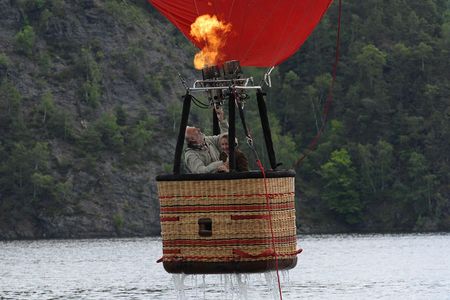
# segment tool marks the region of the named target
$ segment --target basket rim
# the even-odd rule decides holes
[[[246,172],[241,172],[219,173],[190,174],[163,174],[156,176],[156,181],[186,181],[209,180],[228,180],[245,179],[262,178],[264,177],[261,171],[250,171]],[[265,172],[266,178],[274,178],[295,177],[296,174],[294,170],[268,170]]]

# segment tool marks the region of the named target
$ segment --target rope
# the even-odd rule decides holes
[[[258,158],[257,163],[257,164],[261,171],[263,175],[264,182],[264,186],[266,197],[266,202],[267,208],[269,215],[269,224],[271,233],[273,252],[274,250],[273,254],[275,258],[275,265],[277,277],[278,286],[280,298],[280,300],[282,300],[282,290],[280,280],[279,270],[278,263],[278,255],[276,251],[275,244],[275,240],[272,222],[272,216],[270,204],[270,198],[268,194],[267,180],[263,165],[262,164],[260,160]]]
[[[275,256],[275,263],[277,278],[280,300],[282,300],[282,291],[279,272],[278,259],[278,255],[276,251],[275,244],[275,238],[273,229],[272,218],[272,208],[270,204],[270,200],[271,196],[268,191],[266,173],[265,175],[264,167],[261,162],[258,155],[253,143],[253,140],[246,124],[244,111],[242,106],[238,102],[239,97],[235,91],[237,97],[235,97],[244,129],[247,140],[247,143],[254,154],[256,159],[257,164],[261,171],[263,175],[264,185],[264,192],[266,200],[266,208],[268,212],[268,217],[271,234],[272,251],[267,252],[264,254],[269,254]]]
[[[238,106],[239,114],[243,127],[246,138],[246,140],[247,144],[254,155],[256,160],[258,161],[259,157],[254,145],[254,142],[249,129],[246,123],[244,110],[243,106],[243,102],[241,101],[242,97],[234,90],[235,96],[236,105]]]
[[[271,66],[266,72],[260,82],[260,85],[261,87],[264,82],[269,88],[272,87],[271,78],[271,74],[275,67],[276,66]]]
[[[294,168],[298,167],[302,162],[309,154],[313,152],[324,130],[328,120],[329,110],[333,101],[333,93],[334,85],[336,80],[337,72],[337,68],[339,60],[340,44],[341,21],[342,11],[342,0],[339,0],[338,7],[338,16],[337,33],[336,42],[335,61],[333,65],[332,76],[332,80],[330,84],[327,96],[327,99],[324,105],[322,116],[323,121],[321,126],[319,130],[316,135],[307,147],[307,148],[300,158],[294,163]]]

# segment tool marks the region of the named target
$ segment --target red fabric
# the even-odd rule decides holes
[[[179,217],[161,217],[160,220],[162,222],[168,222],[175,221],[179,221]]]
[[[233,254],[235,254],[243,258],[258,258],[272,256],[276,255],[274,250],[272,249],[267,249],[264,251],[260,253],[255,255],[241,250],[239,249],[233,249]]]
[[[181,252],[181,250],[179,249],[163,249],[163,254],[180,254]]]
[[[197,17],[205,14],[216,15],[220,21],[232,24],[232,33],[228,36],[225,47],[222,49],[223,61],[234,60],[239,60],[242,66],[251,66],[268,67],[278,65],[298,50],[312,32],[333,0],[147,0],[152,4],[176,26],[190,40],[200,49],[204,46],[192,39],[190,35],[190,25],[195,22]]]
[[[231,215],[231,220],[246,220],[263,219],[270,219],[270,215]]]

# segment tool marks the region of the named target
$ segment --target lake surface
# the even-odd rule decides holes
[[[161,264],[156,263],[162,252],[161,238],[138,238],[132,239],[58,240],[0,242],[0,299],[191,299],[279,299],[275,273],[244,275],[173,276],[165,272]],[[321,235],[299,236],[299,246],[305,250],[299,257],[299,263],[295,269],[280,273],[283,299],[450,299],[450,234],[413,234],[407,235]]]

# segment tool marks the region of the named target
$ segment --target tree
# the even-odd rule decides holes
[[[6,54],[2,53],[0,53],[0,72],[2,72],[8,69],[8,68],[11,64],[10,60]],[[2,74],[3,73],[0,73],[0,78]]]
[[[20,196],[24,198],[32,193],[32,186],[34,185],[32,177],[35,172],[46,176],[50,168],[48,168],[50,153],[47,144],[44,142],[36,142],[30,150],[25,143],[20,142],[14,144],[9,155],[9,158],[4,162],[3,166],[0,170],[0,172],[4,180],[2,179],[3,191],[10,195]]]
[[[137,124],[131,128],[130,134],[128,138],[128,145],[130,150],[141,155],[145,149],[150,146],[152,140],[153,134],[152,129],[155,122],[155,119],[148,117],[143,120],[139,120]]]
[[[359,197],[359,193],[356,187],[357,175],[352,163],[349,153],[344,149],[340,149],[332,152],[330,160],[321,166],[320,170],[320,174],[322,178],[323,188],[321,195],[326,202],[329,209],[335,212],[340,216],[344,218],[344,221],[350,224],[358,223],[361,219],[362,204]]]
[[[120,152],[123,146],[124,141],[123,136],[121,132],[121,127],[117,124],[117,120],[116,116],[112,113],[107,113],[102,115],[100,119],[96,122],[95,126],[97,130],[101,135],[101,140],[104,145],[109,149],[116,152]]]
[[[431,56],[433,51],[432,47],[423,42],[422,42],[417,46],[416,51],[417,54],[415,54],[419,57],[421,64],[421,71],[424,72],[425,72],[425,61],[427,61]]]
[[[36,35],[32,26],[28,25],[25,25],[22,29],[22,30],[17,33],[15,37],[16,49],[30,57],[33,53],[33,51],[36,39]]]
[[[283,82],[281,91],[282,99],[280,99],[273,104],[277,111],[281,121],[282,131],[285,132],[292,129],[291,125],[293,120],[292,113],[296,111],[296,109],[299,105],[299,91],[298,86],[299,76],[292,70],[285,74]]]
[[[23,127],[23,121],[21,113],[22,103],[22,97],[20,93],[12,83],[8,79],[3,79],[0,83],[0,130],[4,130],[11,135],[11,130],[15,130],[19,129]]]
[[[405,196],[405,200],[408,204],[412,205],[416,214],[423,214],[427,212],[429,199],[432,192],[431,190],[435,176],[430,176],[426,177],[426,175],[430,175],[428,171],[427,161],[423,154],[414,151],[411,152],[407,161],[406,162],[406,167],[408,179],[408,183],[409,191]]]
[[[50,153],[48,148],[48,144],[44,142],[36,142],[34,146],[31,150],[30,153],[30,157],[32,164],[32,168],[37,171],[39,170],[42,171],[47,171],[50,157]]]
[[[77,63],[78,68],[84,78],[84,82],[82,85],[81,90],[83,99],[93,108],[97,108],[100,103],[100,99],[102,95],[102,87],[101,83],[102,77],[102,73],[100,67],[92,53],[91,49],[82,48]]]
[[[361,53],[356,57],[356,61],[361,70],[361,76],[368,79],[370,89],[374,87],[374,82],[378,80],[382,79],[383,73],[383,68],[386,63],[386,54],[380,50],[372,44],[368,44],[362,48]]]
[[[393,168],[392,164],[394,159],[393,151],[394,149],[392,145],[385,141],[381,140],[377,142],[376,148],[376,168],[378,175],[378,183],[381,191],[383,191],[389,186],[390,186],[393,174]]]
[[[127,121],[128,117],[127,114],[124,109],[122,105],[117,105],[114,110],[115,112],[116,119],[119,126],[125,126],[127,125]]]
[[[38,172],[34,172],[31,177],[31,181],[33,185],[33,199],[35,199],[39,196],[44,195],[49,195],[51,192],[52,188],[54,185],[54,180],[52,176],[50,175],[46,175]]]
[[[274,150],[277,154],[277,160],[282,163],[285,168],[291,168],[298,157],[296,150],[296,144],[292,137],[288,133],[284,134],[282,133],[280,124],[276,118],[273,114],[269,114],[269,120],[271,128],[272,139],[274,146]]]
[[[372,146],[371,144],[361,145],[363,144],[358,144],[356,149],[358,154],[360,170],[361,177],[360,178],[360,182],[362,194],[363,197],[372,198],[366,197],[371,194],[375,194],[378,190],[378,186],[376,185],[375,172],[375,164]]]
[[[55,106],[52,93],[50,91],[46,91],[42,96],[41,100],[41,104],[39,106],[39,111],[42,115],[42,123],[44,123],[45,124],[47,120],[47,116],[55,112]]]

